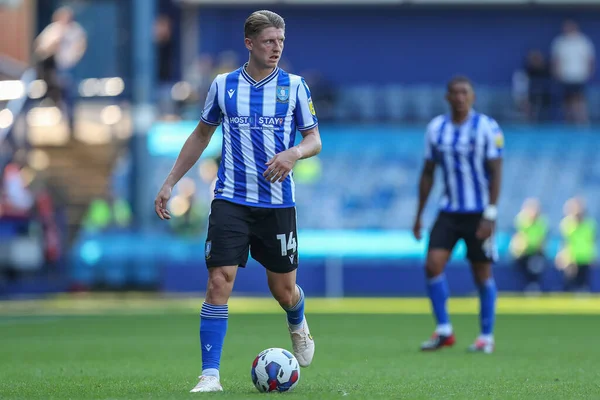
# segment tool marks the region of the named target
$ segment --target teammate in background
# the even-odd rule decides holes
[[[206,297],[201,309],[200,338],[202,357],[202,372],[199,382],[190,392],[207,392],[222,391],[219,372],[221,354],[227,328],[229,299],[238,267],[244,267],[249,254],[266,268],[268,284],[272,294],[286,312],[294,353],[300,365],[306,367],[311,363],[314,353],[314,343],[304,316],[304,293],[296,283],[298,260],[294,183],[291,172],[297,160],[312,157],[321,151],[321,142],[316,114],[312,103],[310,90],[302,77],[290,74],[277,67],[284,47],[285,31],[284,19],[272,12],[263,10],[251,13],[244,25],[245,45],[249,52],[249,61],[236,71],[218,75],[210,87],[201,121],[187,140],[155,201],[155,211],[161,219],[170,219],[167,204],[174,186],[199,158],[209,142],[217,126],[223,124],[223,151],[210,214],[205,256],[209,274]],[[294,147],[296,128],[304,138]]]
[[[430,235],[425,268],[427,283],[427,291],[437,323],[434,335],[420,347],[423,351],[434,350],[455,344],[455,338],[447,309],[449,289],[444,272],[445,267],[458,240],[464,239],[467,249],[467,257],[471,264],[474,277],[479,290],[481,307],[480,311],[481,333],[469,350],[490,353],[494,350],[493,332],[495,317],[496,286],[490,269],[498,254],[494,241],[494,232],[497,215],[497,201],[500,194],[503,139],[503,135],[495,120],[472,109],[475,97],[473,86],[467,77],[455,77],[448,83],[446,97],[451,109],[450,115],[442,115],[433,119],[427,127],[425,142],[425,161],[419,184],[419,202],[413,230],[416,239],[421,240],[421,216],[433,185],[435,168],[439,165],[443,173],[444,190],[440,205],[440,210]]]

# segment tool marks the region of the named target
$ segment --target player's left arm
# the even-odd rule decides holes
[[[269,182],[284,182],[298,160],[312,157],[320,153],[322,146],[321,139],[318,127],[318,122],[309,89],[303,79],[300,84],[296,87],[296,106],[294,110],[294,115],[298,128],[303,138],[299,144],[275,155],[272,159],[267,162],[268,167],[263,175]]]
[[[484,210],[483,215],[477,234],[478,238],[482,239],[486,239],[491,236],[495,229],[497,216],[498,213],[497,208],[498,201],[500,194],[502,179],[502,161],[504,145],[504,137],[500,128],[494,120],[489,122],[489,129],[486,129],[486,169],[489,175],[489,203]]]
[[[268,167],[263,175],[269,182],[283,182],[289,174],[298,160],[312,157],[320,153],[322,146],[318,125],[308,130],[300,132],[303,138],[299,144],[275,155],[272,159],[267,162]]]

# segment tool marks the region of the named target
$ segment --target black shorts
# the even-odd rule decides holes
[[[476,237],[476,232],[482,217],[482,213],[456,213],[440,212],[437,218],[430,234],[429,245],[429,250],[436,249],[444,249],[452,251],[459,239],[464,240],[467,250],[467,257],[470,262],[492,262],[497,260],[497,252],[494,235],[487,239],[482,241]]]
[[[245,267],[249,254],[257,261],[270,271],[281,273],[291,272],[298,267],[298,248],[296,220],[296,207],[280,208],[270,208],[246,206],[219,199],[214,199],[211,206],[207,239],[205,246],[205,258],[207,268],[233,265]]]

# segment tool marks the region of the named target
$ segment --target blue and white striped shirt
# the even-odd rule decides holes
[[[318,123],[309,88],[302,77],[288,73],[277,67],[270,75],[258,82],[248,75],[244,66],[235,71],[217,76],[212,83],[206,101],[201,121],[211,125],[223,124],[223,135],[222,158],[219,168],[215,190],[215,197],[245,205],[272,208],[290,207],[295,205],[294,181],[292,172],[283,183],[270,183],[262,175],[267,168],[266,163],[276,154],[294,146],[296,130],[304,131],[314,128]]]
[[[442,115],[435,118],[428,125],[426,135],[425,156],[427,160],[433,161],[442,168],[444,189],[440,201],[441,211],[463,213],[482,212],[489,203],[489,172],[486,165],[486,161],[502,157],[504,142],[503,134],[497,122],[488,116],[471,111],[466,121],[459,126],[454,125],[449,115]]]

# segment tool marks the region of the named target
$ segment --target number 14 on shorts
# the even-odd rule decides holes
[[[279,234],[275,236],[279,240],[281,248],[281,256],[287,256],[289,251],[291,250],[292,254],[289,259],[293,262],[293,257],[296,252],[297,248],[296,238],[294,236],[294,232],[290,232],[289,235],[283,234]]]

